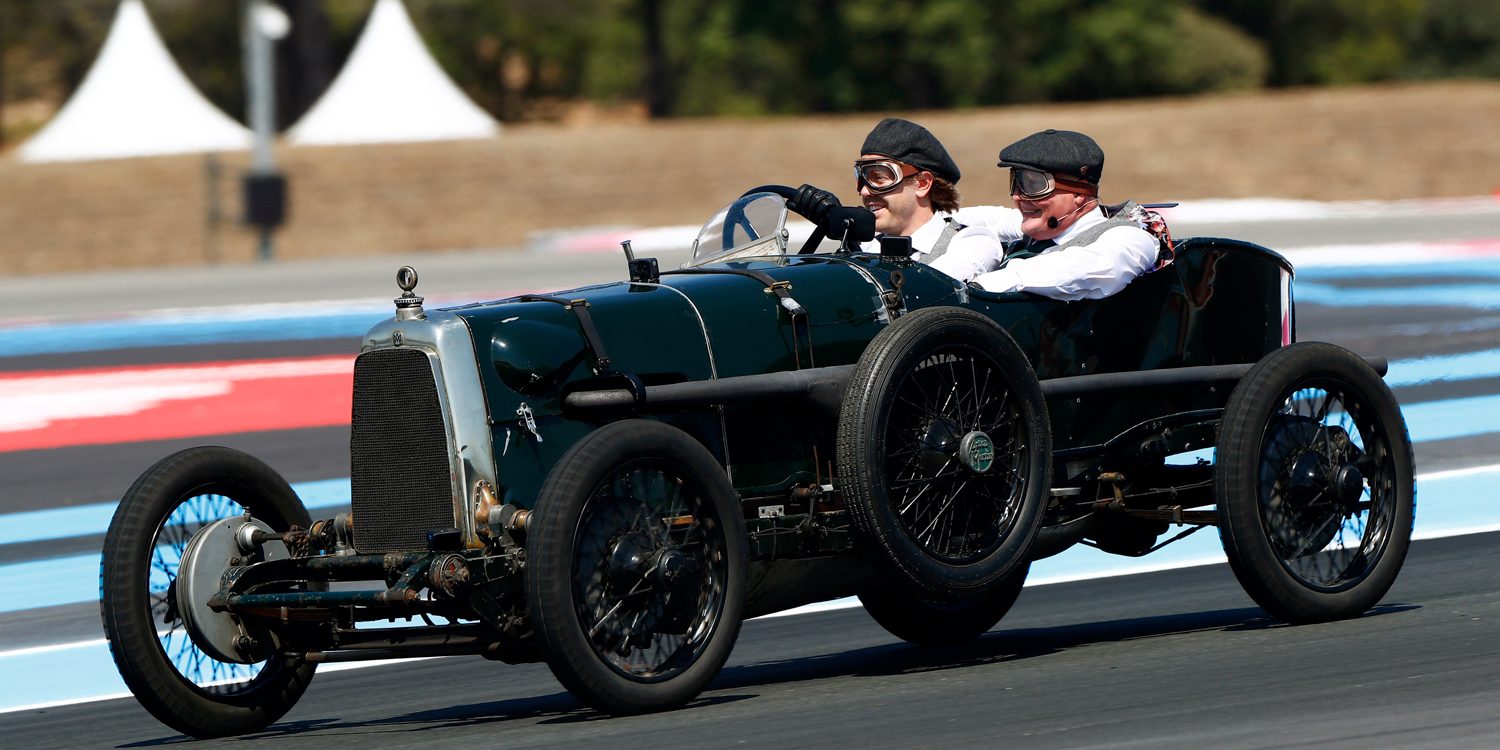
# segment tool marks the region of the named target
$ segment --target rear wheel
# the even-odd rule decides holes
[[[737,498],[721,466],[706,449],[681,430],[654,421],[627,420],[603,426],[575,444],[555,466],[540,491],[528,543],[527,590],[532,621],[555,677],[579,699],[607,713],[640,713],[676,707],[695,697],[720,670],[735,642],[743,614],[748,549],[746,534]]]
[[[948,645],[966,642],[977,638],[992,629],[1012,607],[1020,594],[1030,565],[1024,564],[1008,574],[994,588],[955,600],[932,599],[903,588],[882,588],[860,594],[859,598],[869,615],[888,632],[902,640],[921,645]]]
[[[1271,614],[1294,624],[1354,617],[1377,603],[1393,583],[1410,545],[1415,503],[1414,459],[1405,424],[1396,400],[1379,375],[1357,356],[1332,344],[1297,343],[1268,355],[1238,384],[1226,406],[1217,453],[1216,487],[1219,507],[1221,539],[1232,569],[1249,595]]]
[[[293,524],[308,526],[308,515],[293,491],[273,469],[249,455],[222,447],[202,447],[183,451],[162,460],[145,472],[124,495],[106,536],[101,567],[101,613],[111,652],[122,677],[142,705],[159,720],[182,733],[204,738],[258,732],[276,721],[296,703],[313,677],[315,666],[298,655],[269,651],[259,663],[225,662],[192,640],[181,603],[178,574],[194,533],[221,520],[247,514],[274,530],[285,531]]]
[[[837,450],[839,486],[861,539],[922,596],[961,600],[996,586],[1024,560],[1040,525],[1050,480],[1051,444],[1045,401],[1029,363],[1012,338],[990,319],[960,307],[920,309],[899,319],[872,341],[853,372],[839,420]]]

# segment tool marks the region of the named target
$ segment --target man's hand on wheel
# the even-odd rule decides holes
[[[831,210],[841,206],[841,202],[833,193],[813,186],[809,184],[803,184],[788,202],[789,208],[814,224],[821,225]]]

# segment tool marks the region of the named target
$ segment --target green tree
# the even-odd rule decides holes
[[[737,0],[706,4],[678,0],[665,5],[666,55],[675,72],[674,113],[693,116],[717,114],[746,115],[808,111],[822,95],[819,89],[827,83],[814,78],[821,72],[806,67],[827,32],[816,16],[829,4],[825,2],[771,6]],[[840,75],[836,67],[824,70],[836,78]],[[791,38],[798,34],[807,34],[799,43]]]
[[[1267,66],[1265,52],[1257,42],[1241,32],[1182,3],[1159,0],[1111,0],[1084,11],[1068,23],[1069,35],[1041,69],[1051,98],[1068,100],[1187,94],[1258,87],[1264,82]]]
[[[1483,0],[1428,0],[1423,5],[1421,16],[1408,43],[1410,51],[1410,66],[1407,72],[1415,78],[1440,78],[1454,76],[1500,78],[1500,4]]]
[[[581,101],[645,103],[653,116],[697,116],[893,110],[1187,94],[1271,85],[1318,85],[1411,78],[1500,75],[1500,3],[1472,0],[913,0],[887,3],[853,0],[404,0],[427,44],[444,69],[477,102],[503,121],[556,118]],[[40,99],[60,102],[76,87],[95,58],[119,0],[0,0],[0,102]],[[213,102],[238,118],[244,109],[239,0],[146,0],[148,10],[183,70]],[[283,126],[310,104],[348,57],[375,0],[276,0],[294,16],[294,36],[281,46]]]
[[[459,85],[482,106],[503,120],[518,120],[529,115],[532,109],[581,96],[590,43],[600,15],[611,16],[628,0],[411,0],[408,4],[430,50]]]
[[[1003,53],[1007,13],[1001,6],[964,0],[921,0],[902,4],[842,3],[842,11],[856,95],[848,103],[855,109],[888,109],[969,106],[991,102],[1003,88],[1002,77],[1006,65],[1015,63]]]
[[[114,0],[68,0],[61,2],[42,0],[0,0],[0,102],[16,103],[34,100],[59,102],[81,82],[103,42],[114,10]],[[7,136],[7,121],[11,119],[0,106],[0,145],[27,134],[42,123],[21,123]]]
[[[1277,86],[1310,85],[1387,80],[1401,76],[1409,64],[1407,43],[1421,15],[1424,0],[1194,0],[1203,12],[1217,14],[1264,43],[1270,55],[1269,84]]]

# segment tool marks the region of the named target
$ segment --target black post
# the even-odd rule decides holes
[[[204,243],[204,259],[211,264],[217,264],[220,259],[218,236],[219,229],[223,219],[219,187],[222,170],[217,154],[210,153],[205,156],[205,179],[206,219]]]
[[[653,118],[660,118],[669,115],[671,110],[671,96],[661,25],[660,0],[641,0],[642,22],[644,29],[646,64],[645,96],[649,114]]]
[[[277,128],[283,130],[297,121],[313,104],[332,82],[334,67],[332,54],[330,22],[323,3],[304,0],[277,0],[278,4],[291,19],[290,37],[278,46],[278,85]]]
[[[289,30],[289,20],[281,10],[267,0],[242,0],[243,45],[247,88],[247,116],[254,134],[250,168],[243,181],[244,222],[259,229],[260,235],[258,255],[263,262],[273,258],[273,230],[285,222],[287,201],[287,180],[276,168],[272,142],[276,131],[275,43]]]
[[[250,172],[243,179],[244,209],[244,223],[257,228],[260,233],[258,255],[261,261],[270,261],[273,255],[272,236],[274,229],[285,223],[288,203],[286,176],[278,172],[261,173]]]

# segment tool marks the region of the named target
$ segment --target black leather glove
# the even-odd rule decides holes
[[[833,193],[813,186],[809,184],[803,184],[787,202],[789,208],[814,224],[821,225],[831,210],[841,206],[840,200]]]

